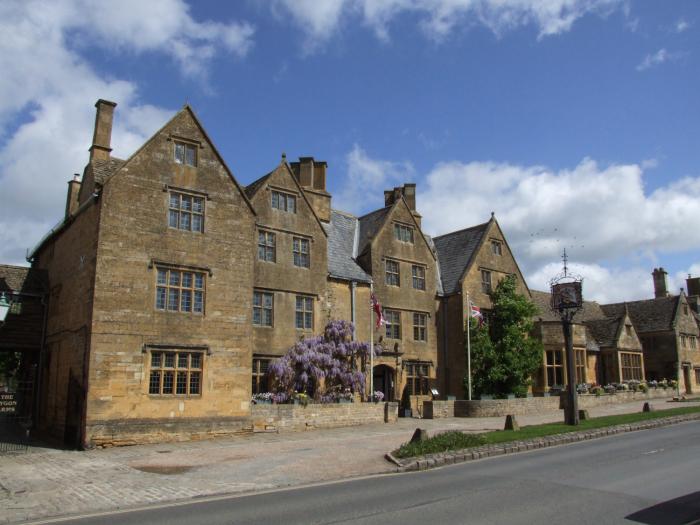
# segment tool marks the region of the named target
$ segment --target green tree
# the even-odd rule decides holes
[[[517,282],[515,276],[508,276],[501,281],[491,295],[493,308],[487,324],[480,325],[475,319],[470,319],[469,325],[471,344],[472,382],[473,391],[476,395],[489,394],[499,397],[504,397],[508,394],[524,396],[532,380],[532,376],[542,364],[543,344],[530,336],[534,326],[533,318],[538,309],[528,298],[516,291]],[[464,386],[467,390],[468,378],[465,373]]]

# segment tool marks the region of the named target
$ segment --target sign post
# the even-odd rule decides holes
[[[561,319],[566,352],[567,370],[567,401],[565,409],[565,423],[569,425],[579,425],[579,420],[575,356],[573,348],[573,319],[577,311],[583,307],[582,288],[582,279],[568,274],[566,250],[563,256],[564,264],[563,273],[551,281],[551,307],[554,312],[558,313]]]

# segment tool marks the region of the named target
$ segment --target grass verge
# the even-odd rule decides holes
[[[496,431],[479,434],[465,434],[459,431],[451,431],[439,434],[425,440],[414,443],[406,443],[391,453],[398,458],[405,458],[493,444],[524,440],[565,433],[583,431],[650,420],[659,418],[668,417],[700,412],[700,407],[695,406],[661,410],[653,412],[642,412],[600,417],[582,421],[578,426],[570,426],[563,423],[552,423],[522,427],[517,431]]]

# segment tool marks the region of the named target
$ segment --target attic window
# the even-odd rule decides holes
[[[196,167],[197,163],[197,146],[193,144],[178,141],[174,141],[174,159],[176,163]]]
[[[632,334],[632,329],[631,325],[628,324],[626,325],[625,326],[627,336],[631,336]]]
[[[404,242],[410,243],[414,243],[414,231],[412,227],[401,224],[396,223],[394,226],[394,233],[395,239]]]
[[[271,192],[271,204],[272,208],[291,213],[296,213],[296,197],[293,195],[273,190]]]
[[[491,240],[491,245],[492,253],[495,255],[501,256],[502,254],[502,244],[501,242],[496,240]]]

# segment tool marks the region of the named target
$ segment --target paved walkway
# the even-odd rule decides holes
[[[376,474],[393,472],[396,468],[384,460],[384,454],[410,439],[415,427],[425,428],[431,433],[455,429],[467,431],[497,430],[503,428],[504,418],[456,418],[429,420],[402,419],[394,424],[371,424],[356,427],[281,434],[258,434],[196,442],[145,445],[78,452],[34,447],[28,453],[0,456],[0,523],[12,523],[49,517],[140,506],[161,502],[189,499],[198,496],[250,492]],[[591,416],[640,411],[641,402],[590,409]],[[563,420],[562,411],[554,411],[534,416],[518,416],[521,426]],[[658,400],[654,404],[661,408],[681,406]]]

